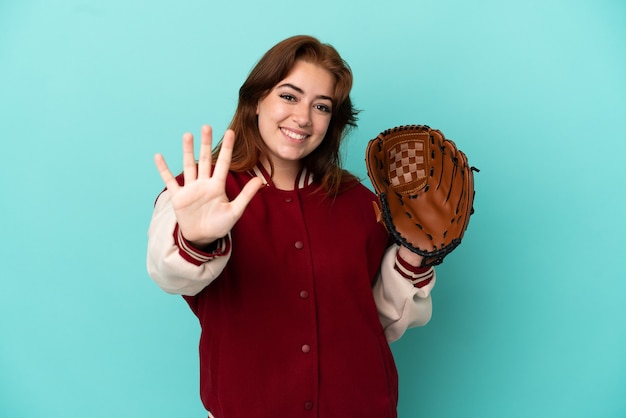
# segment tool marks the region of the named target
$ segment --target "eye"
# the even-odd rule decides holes
[[[318,104],[314,106],[315,108],[316,109],[322,112],[327,113],[331,113],[331,109],[330,106],[322,104]]]
[[[285,100],[291,102],[296,101],[296,100],[295,96],[292,95],[287,93],[283,93],[278,96]]]

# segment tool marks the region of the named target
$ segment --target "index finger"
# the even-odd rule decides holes
[[[221,181],[225,182],[230,166],[234,144],[234,130],[228,129],[225,133],[222,142],[220,150],[213,174],[213,177]]]

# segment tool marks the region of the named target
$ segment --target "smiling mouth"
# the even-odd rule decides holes
[[[301,141],[308,137],[308,135],[304,134],[299,134],[292,131],[284,128],[280,128],[281,132],[289,138],[294,140],[297,141]]]

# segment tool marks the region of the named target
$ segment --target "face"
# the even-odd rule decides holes
[[[298,60],[287,77],[278,83],[265,98],[259,101],[257,108],[258,124],[259,130],[263,140],[269,150],[269,157],[275,168],[288,167],[300,167],[300,160],[308,155],[318,147],[324,138],[331,119],[333,103],[331,99],[335,84],[333,75],[323,67],[303,61]]]

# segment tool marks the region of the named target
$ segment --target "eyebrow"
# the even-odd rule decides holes
[[[296,91],[301,94],[304,94],[304,91],[300,88],[290,83],[285,83],[278,86],[276,87],[280,88],[284,87],[288,87]],[[315,98],[328,100],[332,102],[334,101],[331,97],[323,95],[319,95]]]

